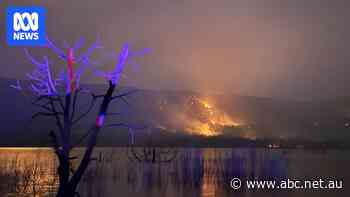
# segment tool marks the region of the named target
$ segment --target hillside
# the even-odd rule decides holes
[[[131,124],[146,125],[152,130],[163,131],[157,134],[157,138],[170,138],[175,140],[175,136],[190,136],[194,134],[201,134],[200,130],[204,121],[213,121],[208,119],[207,113],[213,113],[217,116],[214,128],[221,129],[222,138],[236,138],[261,139],[266,138],[289,139],[313,139],[326,141],[335,139],[350,140],[350,135],[346,126],[347,116],[346,106],[350,106],[350,101],[338,100],[319,102],[301,102],[264,98],[229,95],[204,95],[192,92],[163,91],[139,90],[128,99],[127,105],[123,102],[116,102],[109,111],[114,112],[122,112],[122,118],[110,117],[108,122],[127,122]],[[0,79],[1,111],[0,121],[3,135],[0,139],[0,145],[48,144],[48,131],[53,129],[54,122],[47,118],[39,118],[32,121],[30,116],[38,110],[30,104],[30,100],[25,100],[22,93],[8,86],[16,81],[8,79]],[[105,130],[99,144],[123,144],[128,135],[126,129],[114,129]],[[95,110],[75,128],[76,136],[80,136],[84,129],[94,121]],[[106,88],[102,85],[84,85],[95,92],[101,92]],[[86,95],[79,98],[82,106],[88,104],[90,97]],[[138,131],[141,139],[146,135],[147,131]],[[204,101],[213,106],[200,107]],[[230,122],[237,122],[238,126],[231,126]],[[122,88],[120,92],[126,91],[131,88]],[[228,122],[227,124],[218,125],[224,121]]]

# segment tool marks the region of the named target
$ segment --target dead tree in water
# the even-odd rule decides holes
[[[57,129],[50,132],[55,152],[59,162],[58,170],[59,180],[59,187],[57,193],[57,197],[71,197],[78,196],[77,187],[83,175],[92,159],[92,154],[99,134],[102,128],[107,127],[125,127],[135,129],[130,125],[124,122],[109,124],[105,124],[105,118],[110,115],[116,115],[108,112],[111,103],[115,100],[120,99],[127,102],[125,98],[133,91],[116,94],[116,88],[126,65],[137,65],[131,58],[142,54],[143,53],[130,51],[128,44],[124,44],[119,54],[114,53],[106,58],[116,62],[112,71],[108,72],[99,71],[96,66],[102,62],[92,61],[91,57],[94,51],[102,48],[98,40],[89,47],[86,51],[76,58],[74,52],[78,49],[82,47],[82,40],[78,41],[73,47],[66,47],[66,52],[55,46],[53,42],[47,39],[48,47],[52,49],[58,57],[66,63],[66,67],[62,71],[60,75],[56,77],[53,75],[52,66],[47,57],[43,57],[43,62],[37,61],[25,48],[25,54],[36,67],[32,72],[27,74],[29,81],[28,89],[23,88],[21,83],[18,80],[16,85],[10,86],[21,91],[29,90],[37,96],[33,104],[41,109],[41,111],[33,115],[33,118],[44,116],[54,118]],[[87,69],[91,69],[96,75],[104,77],[108,82],[108,87],[104,94],[97,95],[88,90],[81,88],[79,83],[82,75]],[[95,104],[99,104],[95,122],[90,127],[77,141],[73,141],[72,135],[73,127],[91,112]],[[72,149],[80,145],[83,140],[87,141],[86,148],[80,161],[74,170],[72,166],[71,161],[78,158],[71,155]],[[78,97],[83,94],[87,94],[91,96],[91,101],[88,107],[83,111],[78,109]]]
[[[176,157],[178,153],[178,152],[177,148],[157,147],[154,146],[151,132],[151,128],[148,128],[147,141],[145,146],[143,147],[135,147],[135,140],[133,132],[133,128],[129,128],[130,141],[130,145],[127,150],[127,154],[129,159],[139,161],[137,162],[152,163],[168,163],[173,161]]]

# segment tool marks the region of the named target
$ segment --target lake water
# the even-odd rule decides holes
[[[79,187],[79,194],[85,197],[113,197],[117,196],[158,197],[179,197],[186,196],[211,197],[240,196],[244,197],[259,196],[279,196],[291,197],[308,196],[314,197],[333,196],[349,196],[350,180],[350,150],[305,150],[301,149],[293,150],[268,149],[212,148],[185,148],[171,149],[159,148],[155,149],[149,148],[97,148],[94,153],[96,160],[92,161]],[[1,148],[0,153],[0,196],[53,196],[57,185],[57,177],[55,171],[57,167],[55,156],[52,150],[47,148]],[[279,183],[287,179],[298,181],[326,181],[326,186],[331,180],[341,184],[342,188],[326,189],[302,189],[246,189],[246,180],[274,180]],[[235,191],[229,184],[233,178],[241,178],[242,188]],[[78,149],[72,154],[78,156],[82,153],[83,149]]]

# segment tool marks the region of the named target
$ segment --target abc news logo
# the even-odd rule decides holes
[[[7,40],[9,45],[21,45],[30,46],[45,45],[45,20],[46,10],[41,7],[11,7],[7,9]]]
[[[16,40],[23,40],[27,39],[32,40],[38,40],[39,38],[39,34],[37,31],[39,28],[39,14],[35,12],[31,13],[25,12],[21,14],[21,13],[16,12],[13,16],[13,28],[15,32],[14,31],[13,39]],[[27,24],[24,22],[27,21]]]

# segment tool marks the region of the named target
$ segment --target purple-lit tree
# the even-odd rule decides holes
[[[134,51],[130,51],[128,44],[124,44],[119,53],[113,53],[102,59],[104,61],[110,59],[116,61],[112,71],[102,71],[97,67],[102,61],[96,60],[92,61],[92,56],[95,51],[102,49],[99,39],[94,43],[83,53],[76,57],[74,52],[83,46],[83,41],[81,38],[73,47],[65,46],[66,52],[55,45],[51,40],[47,39],[47,45],[66,65],[58,75],[53,74],[52,64],[46,56],[40,61],[36,60],[25,48],[25,53],[29,60],[35,65],[35,69],[26,75],[30,83],[21,83],[18,80],[16,85],[10,86],[23,92],[28,91],[37,97],[33,103],[42,110],[32,116],[34,117],[45,116],[52,117],[55,121],[57,128],[49,133],[52,139],[56,156],[59,162],[58,170],[59,180],[59,187],[57,193],[57,197],[71,197],[78,196],[77,187],[83,175],[92,159],[92,155],[100,130],[105,127],[126,127],[132,132],[135,127],[124,122],[120,123],[105,124],[105,117],[109,115],[116,115],[108,112],[111,102],[117,99],[121,99],[126,102],[125,97],[132,93],[132,91],[123,93],[116,94],[116,87],[122,76],[124,69],[127,65],[137,65],[133,58],[142,55],[146,50],[140,52]],[[100,95],[93,94],[91,90],[85,89],[80,87],[80,81],[81,77],[87,70],[91,70],[95,74],[108,80],[108,87],[105,93]],[[72,127],[89,114],[97,103],[99,104],[98,113],[96,116],[96,120],[76,142],[73,141],[72,134],[73,130]],[[72,149],[77,146],[85,139],[87,140],[86,148],[76,169],[72,170],[71,160],[78,158],[71,156]],[[83,94],[91,95],[91,101],[88,107],[83,111],[77,108],[78,97]]]

